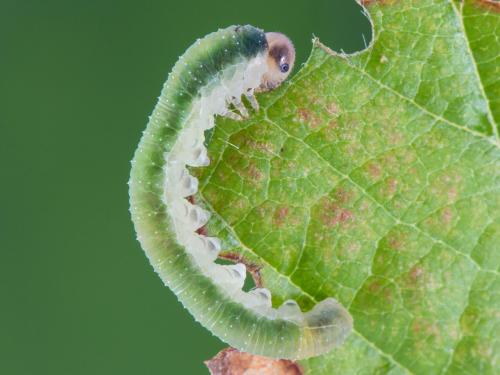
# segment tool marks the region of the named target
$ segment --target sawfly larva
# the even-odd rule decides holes
[[[220,265],[215,262],[222,245],[219,239],[202,235],[196,232],[209,220],[210,213],[186,199],[196,193],[198,188],[198,180],[189,174],[187,167],[202,167],[209,164],[205,143],[205,131],[214,127],[216,115],[239,119],[250,115],[241,98],[245,96],[253,108],[259,110],[255,92],[270,90],[281,84],[293,68],[295,57],[294,47],[287,37],[279,33],[267,33],[249,25],[227,27],[196,41],[177,62],[167,80],[133,159],[130,183],[130,196],[131,212],[138,238],[151,263],[166,285],[172,289],[183,304],[201,324],[235,348],[251,353],[276,358],[299,359],[319,355],[342,343],[352,329],[352,319],[348,312],[333,298],[324,299],[308,312],[302,312],[294,300],[285,301],[279,308],[272,308],[270,291],[262,287],[246,292],[242,290],[247,271],[244,264]]]

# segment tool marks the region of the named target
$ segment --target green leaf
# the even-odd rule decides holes
[[[226,252],[237,253],[260,267],[263,284],[272,291],[275,307],[288,298],[296,298],[304,309],[332,295],[348,308],[354,320],[354,331],[344,345],[323,356],[300,362],[312,374],[381,374],[496,373],[500,364],[500,253],[499,134],[500,110],[500,17],[498,4],[490,1],[408,0],[388,0],[367,5],[374,25],[374,45],[361,53],[349,56],[336,54],[316,40],[309,60],[288,85],[260,97],[262,111],[244,123],[218,119],[209,148],[210,167],[194,169],[201,181],[196,201],[214,213],[206,230],[222,239]]]

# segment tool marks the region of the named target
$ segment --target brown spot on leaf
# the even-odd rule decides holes
[[[319,127],[317,126],[321,124],[321,119],[316,116],[310,109],[305,108],[301,108],[297,110],[299,118],[302,122],[303,122],[307,124],[312,128],[314,128]]]
[[[289,208],[287,207],[281,207],[276,210],[273,217],[273,221],[274,225],[279,227],[283,225],[289,212]]]
[[[299,108],[297,112],[298,112],[299,119],[305,122],[309,122],[309,120],[311,117],[311,112],[309,109],[303,108]]]
[[[254,163],[250,163],[247,169],[246,169],[248,177],[250,177],[251,180],[257,183],[261,181],[263,176],[262,172],[256,167]]]
[[[440,335],[440,331],[439,327],[436,323],[423,318],[416,318],[413,323],[412,322],[411,328],[414,333],[418,335],[426,336],[426,339],[428,336],[432,336],[436,337]]]
[[[383,164],[384,163],[385,164],[385,168],[389,170],[399,170],[399,169],[401,166],[400,162],[398,159],[395,154],[388,154],[384,156]]]
[[[456,199],[458,195],[457,188],[454,186],[452,186],[448,191],[447,196],[448,194],[448,199],[450,202],[454,202]]]
[[[379,165],[374,163],[370,163],[368,166],[368,171],[371,177],[375,178],[373,179],[378,179],[381,175],[381,169]]]
[[[390,239],[389,237],[388,243],[391,249],[396,250],[400,250],[401,246],[401,242],[396,238],[395,237],[391,237]]]
[[[405,241],[404,235],[402,233],[399,233],[391,235],[387,238],[387,243],[389,247],[393,250],[401,250]]]
[[[444,224],[450,224],[451,220],[452,222],[453,215],[452,211],[450,207],[445,207],[442,211],[442,219]]]
[[[402,133],[398,132],[397,132],[393,130],[393,131],[390,132],[390,134],[387,139],[388,139],[389,144],[393,146],[401,144],[404,140],[404,137]]]
[[[269,142],[263,142],[250,139],[247,139],[245,142],[248,147],[255,150],[267,153],[274,153],[275,148],[273,144]]]
[[[382,286],[379,280],[376,280],[374,281],[368,285],[368,290],[373,294],[377,294],[380,290]]]
[[[262,375],[302,375],[303,371],[298,363],[288,360],[268,358],[239,351],[233,348],[227,348],[218,353],[215,357],[210,360],[204,362],[212,375]]]
[[[333,119],[329,120],[329,121],[327,125],[328,129],[333,130],[337,128],[338,127],[338,123],[336,119]]]
[[[413,332],[418,334],[421,330],[422,329],[419,321],[417,320],[413,322],[412,326],[412,330]]]
[[[398,182],[397,180],[393,178],[389,178],[387,181],[387,194],[390,198],[391,197],[395,194],[397,190]]]
[[[339,113],[339,109],[338,105],[334,102],[329,102],[326,106],[327,111],[332,115],[337,115]]]
[[[329,201],[324,207],[322,218],[323,223],[330,227],[334,227],[338,225],[338,224],[342,224],[353,219],[354,217],[353,213],[349,210],[340,206],[338,202],[334,201]]]
[[[335,192],[335,197],[338,202],[344,204],[346,203],[350,200],[352,196],[352,192],[349,191],[341,187]]]
[[[393,293],[391,289],[389,288],[385,288],[383,293],[383,297],[384,297],[386,303],[392,303],[393,299]]]
[[[421,266],[415,266],[410,270],[409,275],[412,281],[415,282],[422,276],[424,272]]]
[[[255,211],[258,216],[258,217],[263,218],[267,216],[268,215],[268,211],[265,207],[261,206],[260,206],[256,208]]]

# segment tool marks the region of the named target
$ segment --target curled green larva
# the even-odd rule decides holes
[[[219,115],[239,119],[250,115],[242,100],[243,95],[258,110],[255,93],[275,88],[286,79],[294,65],[295,53],[293,46],[287,37],[279,33],[266,33],[249,25],[229,27],[208,35],[191,46],[177,62],[167,80],[133,159],[130,183],[130,196],[131,212],[138,238],[151,263],[166,285],[172,289],[183,304],[201,324],[235,348],[255,354],[281,358],[298,359],[319,355],[342,343],[351,330],[352,320],[348,312],[333,298],[328,298],[319,303],[311,310],[304,313],[294,300],[285,301],[279,308],[272,308],[270,291],[262,287],[245,293],[242,288],[246,274],[245,264],[221,265],[214,262],[223,245],[218,238],[201,235],[196,231],[210,219],[210,213],[185,199],[198,191],[198,180],[189,173],[187,167],[203,167],[210,163],[205,144],[205,131],[214,127],[214,116]]]

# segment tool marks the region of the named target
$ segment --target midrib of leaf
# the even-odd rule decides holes
[[[464,24],[463,16],[463,12],[464,2],[460,0],[460,9],[457,8],[456,0],[450,0],[450,5],[453,10],[463,35],[464,43],[467,48],[468,56],[469,54],[470,63],[473,68],[476,78],[478,82],[478,86],[480,90],[486,104],[487,115],[492,128],[492,132],[496,140],[495,144],[500,147],[500,139],[498,131],[498,125],[495,121],[492,112],[489,98],[486,93],[476,61],[469,42],[469,38],[467,36],[467,30]]]

